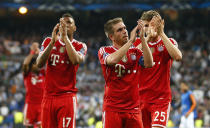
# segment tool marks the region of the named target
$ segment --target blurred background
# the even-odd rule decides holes
[[[197,128],[210,128],[210,49],[210,0],[119,0],[1,0],[0,3],[0,128],[5,128],[22,127],[25,92],[21,67],[23,60],[29,53],[31,43],[36,41],[41,44],[44,38],[51,35],[52,29],[59,20],[63,13],[70,12],[74,17],[77,27],[77,31],[75,34],[75,39],[85,42],[88,48],[86,62],[81,64],[77,74],[78,99],[77,128],[100,128],[101,123],[103,98],[104,82],[99,61],[97,55],[98,50],[101,46],[108,45],[110,42],[106,37],[103,30],[103,25],[109,18],[122,17],[129,31],[135,26],[143,11],[154,9],[159,11],[161,15],[165,20],[165,32],[168,36],[176,39],[183,54],[183,60],[180,62],[174,62],[171,72],[171,86],[173,98],[172,105],[168,127],[172,128],[178,127],[180,122],[180,108],[179,106],[181,93],[180,88],[180,82],[183,81],[187,82],[195,97],[197,102],[195,124]],[[25,8],[19,9],[24,6]]]

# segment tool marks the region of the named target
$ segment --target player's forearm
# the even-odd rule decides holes
[[[24,60],[22,69],[24,73],[27,73],[28,72],[28,68],[29,64],[32,59],[34,54],[30,53]]]
[[[190,97],[192,104],[189,111],[186,113],[190,113],[189,114],[194,111],[194,110],[196,106],[196,101],[193,95],[191,93]]]
[[[29,64],[32,59],[34,54],[30,53],[24,60],[23,65],[29,65]]]
[[[161,33],[163,34],[160,34],[161,39],[162,39],[165,46],[169,54],[174,60],[179,61],[182,59],[182,54],[180,50],[174,45],[173,45],[169,39],[165,34],[166,33]]]
[[[153,66],[153,59],[152,54],[146,42],[142,42],[143,57],[144,59],[144,66],[147,68],[149,68]]]
[[[68,55],[69,58],[72,63],[72,64],[76,65],[82,63],[84,61],[84,57],[83,56],[78,54],[76,50],[74,48],[72,44],[68,38],[64,38],[64,42],[66,43],[66,48]]]
[[[122,59],[125,54],[126,56],[126,54],[128,50],[132,44],[133,42],[130,40],[119,49],[115,52],[109,55],[106,60],[106,64],[108,65],[112,65],[116,64]]]
[[[194,111],[194,110],[196,106],[197,105],[192,105],[190,109],[187,113],[189,113],[189,114]]]
[[[55,42],[51,41],[44,51],[42,52],[44,53],[39,54],[38,59],[37,57],[36,63],[39,68],[43,67],[46,63],[49,57],[51,51],[53,47]]]

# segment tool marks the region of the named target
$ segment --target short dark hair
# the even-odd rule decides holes
[[[64,13],[62,16],[62,18],[67,17],[72,17],[70,18],[74,19],[72,15],[69,13]]]

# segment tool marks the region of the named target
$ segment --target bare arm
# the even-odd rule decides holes
[[[142,49],[143,52],[144,64],[145,67],[148,68],[153,66],[153,59],[152,54],[147,44],[147,43],[151,37],[152,37],[154,33],[151,31],[150,32],[147,36],[148,37],[143,36],[145,35],[145,28],[142,22],[143,21],[138,21],[138,26],[140,31],[141,45],[140,43],[137,47],[138,49]]]
[[[113,53],[108,56],[106,60],[106,64],[108,65],[112,65],[116,64],[122,59],[124,55],[126,55],[127,52],[131,45],[134,43],[136,36],[137,27],[135,27],[132,31],[131,33],[130,40],[120,48],[120,49]]]
[[[48,60],[50,53],[56,41],[56,39],[55,39],[57,35],[56,36],[57,29],[58,31],[59,24],[57,24],[54,28],[52,34],[52,38],[50,42],[43,52],[39,54],[39,55],[36,62],[38,67],[40,68],[44,66],[45,65],[47,60]]]
[[[22,69],[25,75],[26,74],[27,74],[29,70],[29,64],[32,59],[34,55],[35,54],[29,54],[24,60]]]
[[[144,62],[144,66],[147,68],[149,68],[153,66],[153,59],[152,54],[146,42],[143,41],[142,43],[142,47]]]
[[[157,33],[161,38],[162,39],[165,46],[169,54],[173,59],[177,61],[181,61],[182,57],[182,53],[181,52],[178,48],[177,46],[173,45],[169,39],[164,32],[164,20],[162,20],[160,16],[157,16],[153,17],[153,18],[151,22],[151,25],[152,23],[154,27],[155,26]]]
[[[35,42],[31,45],[30,49],[31,49],[30,53],[24,60],[22,69],[25,75],[26,74],[29,72],[29,65],[34,55],[39,53],[39,47],[38,49],[39,45],[37,42]]]
[[[76,65],[84,61],[85,59],[85,57],[81,54],[80,54],[77,52],[72,44],[72,43],[68,37],[67,32],[67,26],[64,20],[64,19],[61,18],[60,20],[61,26],[60,25],[61,29],[60,27],[61,34],[61,38],[62,36],[65,44],[66,44],[66,48],[68,55],[69,59],[72,63],[72,64]]]
[[[191,112],[193,112],[196,106],[196,101],[193,95],[191,93],[190,98],[192,102],[192,104],[189,111],[186,113],[186,117],[188,117]]]
[[[66,48],[68,55],[69,58],[72,63],[72,64],[76,65],[80,63],[84,62],[85,58],[83,55],[78,53],[73,46],[71,41],[69,40],[67,36],[65,38],[64,36],[64,41],[66,44]]]
[[[181,52],[176,45],[172,44],[172,43],[169,39],[165,34],[166,33],[161,33],[163,34],[160,34],[161,39],[162,39],[165,46],[169,54],[173,59],[177,61],[181,61],[182,57],[182,53]]]

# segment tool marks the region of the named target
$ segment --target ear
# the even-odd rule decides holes
[[[108,36],[111,41],[115,40],[114,39],[113,35],[111,34],[108,35]]]
[[[74,32],[75,32],[77,28],[75,24],[73,28]]]

